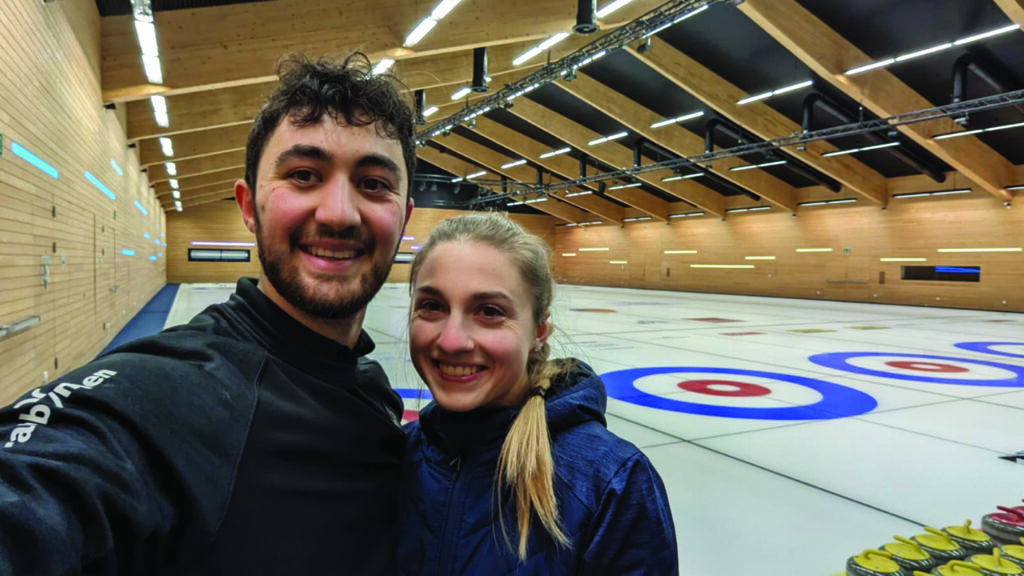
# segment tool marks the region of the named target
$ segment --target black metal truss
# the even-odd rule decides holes
[[[436,136],[448,133],[454,127],[471,121],[476,117],[492,109],[508,107],[517,98],[539,87],[575,72],[575,70],[592,61],[670,26],[694,11],[721,2],[737,3],[742,0],[669,0],[634,20],[599,38],[576,51],[554,62],[548,64],[518,81],[507,84],[503,88],[484,98],[435,123],[416,134],[417,145],[422,145]]]
[[[546,196],[552,191],[594,184],[612,179],[629,180],[637,175],[666,170],[673,170],[695,165],[704,165],[727,158],[749,154],[769,154],[778,149],[805,145],[812,142],[873,132],[888,131],[902,126],[952,117],[961,117],[972,113],[1024,103],[1024,89],[888,117],[814,131],[796,133],[764,142],[745,144],[708,153],[637,166],[625,167],[591,176],[541,185],[507,180],[507,192],[490,194],[469,201],[466,205],[471,207],[517,196],[531,195]],[[481,187],[481,193],[487,188],[500,190],[500,180],[473,179],[473,183]]]

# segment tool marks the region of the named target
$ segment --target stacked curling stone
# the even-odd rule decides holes
[[[984,516],[982,520],[982,529],[996,540],[1005,544],[1016,545],[1024,535],[1024,506],[1011,507],[997,506],[1001,512],[991,513]]]
[[[944,576],[989,576],[989,573],[964,571],[980,567],[963,560],[991,552],[996,545],[989,536],[980,530],[972,529],[969,520],[961,526],[950,526],[941,531],[931,527],[925,527],[925,533],[909,538],[894,536],[894,542],[887,543],[877,549],[869,549],[847,560],[846,576],[913,576],[933,574]],[[1017,574],[1014,572],[996,572],[990,574]],[[1024,556],[1024,546],[1019,546],[1021,555]],[[994,563],[1000,566],[998,555]]]

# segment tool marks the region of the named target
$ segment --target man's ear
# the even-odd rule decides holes
[[[253,195],[252,191],[244,179],[238,179],[234,186],[235,199],[240,209],[246,228],[252,233],[256,234],[256,226],[254,213],[255,209]]]

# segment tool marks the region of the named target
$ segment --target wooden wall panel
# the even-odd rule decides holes
[[[1013,311],[1024,311],[1024,300],[1018,287],[1024,284],[1024,252],[948,254],[936,251],[940,248],[1024,248],[1024,213],[977,193],[962,199],[894,200],[885,211],[875,207],[835,206],[801,210],[798,215],[761,213],[731,215],[727,221],[711,217],[679,219],[667,224],[644,222],[617,226],[556,227],[555,258],[558,278],[564,283],[661,289]],[[900,279],[901,264],[941,266],[981,266],[981,283],[904,281]],[[754,265],[754,269],[722,269],[692,268],[691,264]],[[880,258],[926,257],[927,262],[880,262]],[[797,253],[798,248],[832,248],[832,252]],[[665,250],[697,250],[697,254],[664,254]],[[580,252],[587,247],[608,247],[608,252]],[[747,260],[747,256],[775,256],[776,260]],[[609,265],[610,260],[627,260],[628,265]]]
[[[4,138],[0,159],[0,311],[0,326],[38,314],[41,322],[24,331],[0,340],[0,365],[5,366],[0,382],[0,403],[6,403],[30,388],[55,378],[94,357],[165,283],[163,252],[164,217],[132,151],[128,150],[122,114],[102,108],[99,81],[99,17],[94,2],[79,0],[45,4],[0,0],[0,77],[17,80],[0,83],[0,131]],[[29,150],[60,172],[55,179],[13,153],[12,142]],[[112,201],[85,178],[88,171],[117,197]],[[42,283],[43,264],[48,261],[48,283]],[[134,256],[123,255],[122,250],[134,251]]]

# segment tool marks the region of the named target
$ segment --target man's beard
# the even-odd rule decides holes
[[[380,257],[374,238],[355,227],[337,231],[321,227],[316,237],[357,242],[365,253],[359,257],[379,257],[373,261],[370,270],[361,274],[358,278],[348,276],[327,278],[317,281],[301,274],[299,264],[291,257],[294,251],[299,251],[298,245],[301,238],[301,231],[294,232],[283,252],[268,254],[261,232],[261,228],[257,222],[257,240],[258,254],[265,276],[279,295],[296,308],[312,316],[327,319],[350,318],[363,311],[385,282],[392,266],[396,245],[389,258]]]

